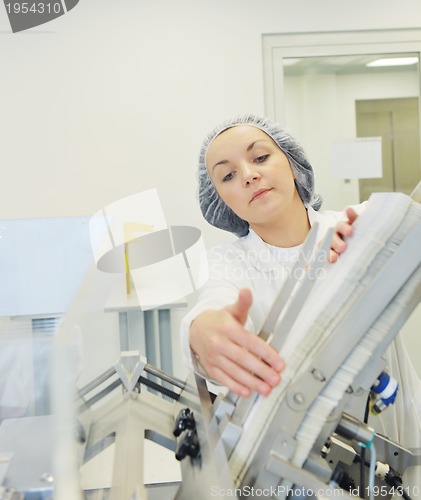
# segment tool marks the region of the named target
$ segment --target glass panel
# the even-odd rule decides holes
[[[167,304],[144,312],[139,306],[135,291],[127,292],[124,254],[122,256],[123,272],[103,272],[95,266],[89,228],[90,218],[62,218],[0,221],[0,376],[0,486],[16,492],[14,498],[33,497],[61,500],[147,498],[146,491],[150,486],[161,499],[168,490],[174,497],[181,479],[179,462],[174,457],[175,442],[173,434],[175,403],[185,383],[162,369],[163,363],[171,369],[171,309],[184,304]],[[156,347],[156,367],[144,357],[149,347]],[[148,451],[149,469],[144,469],[144,447]],[[158,467],[164,457],[166,469]]]

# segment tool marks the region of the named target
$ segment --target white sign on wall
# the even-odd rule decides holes
[[[331,160],[332,178],[337,179],[376,178],[382,178],[382,137],[370,137],[368,138],[358,138],[354,140],[333,143],[331,149]]]

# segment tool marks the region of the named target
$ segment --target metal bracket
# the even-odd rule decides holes
[[[303,469],[297,467],[289,462],[285,461],[283,457],[274,451],[271,451],[270,458],[266,466],[266,470],[275,475],[281,478],[285,478],[293,484],[303,488],[305,494],[305,489],[311,492],[319,498],[324,498],[330,496],[336,496],[335,492],[336,488],[325,483],[311,473]],[[347,491],[337,488],[338,496],[349,497],[351,496]]]
[[[121,353],[120,360],[116,363],[114,367],[125,388],[129,394],[133,392],[139,378],[146,365],[147,361],[146,358],[140,355],[139,351],[123,351]]]

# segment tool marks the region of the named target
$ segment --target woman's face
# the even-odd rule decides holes
[[[208,150],[206,158],[207,170],[219,194],[225,203],[241,218],[247,221],[251,227],[261,224],[266,224],[283,217],[287,216],[297,203],[302,206],[302,202],[295,187],[293,174],[287,157],[269,136],[261,130],[252,126],[240,125],[228,129],[215,138]]]

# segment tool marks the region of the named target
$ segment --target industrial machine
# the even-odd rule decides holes
[[[114,500],[169,499],[266,497],[275,499],[344,496],[416,499],[421,485],[421,451],[419,447],[419,429],[413,429],[414,439],[403,443],[376,429],[388,429],[387,419],[405,428],[412,420],[396,423],[397,418],[405,419],[408,414],[395,411],[395,405],[405,405],[407,387],[396,371],[395,359],[401,356],[395,343],[399,331],[421,300],[421,205],[410,197],[399,193],[373,194],[364,213],[357,219],[347,253],[333,266],[326,266],[325,257],[329,250],[332,233],[314,250],[318,227],[312,227],[295,268],[306,270],[298,276],[293,271],[283,285],[259,334],[279,351],[287,362],[281,383],[266,398],[256,394],[242,398],[209,384],[193,372],[184,382],[152,365],[136,350],[122,351],[118,362],[62,403],[55,422],[43,423],[42,429],[59,429],[51,458],[51,476],[44,476],[42,487],[22,487],[24,473],[13,466],[13,450],[5,449],[4,444],[19,419],[5,419],[0,426],[0,442],[2,498],[110,499]],[[149,485],[143,475],[146,445],[150,441],[172,452],[180,470],[179,478]],[[89,464],[95,462],[108,471],[107,478],[94,487],[84,487]],[[74,317],[64,327],[63,339],[70,334]],[[65,349],[59,347],[58,359],[64,361]],[[62,379],[61,393],[71,385]]]

